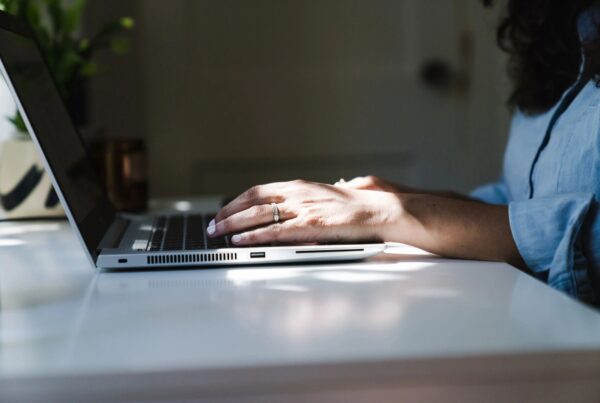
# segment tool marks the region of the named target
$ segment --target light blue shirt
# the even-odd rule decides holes
[[[600,214],[599,210],[600,190],[600,90],[595,82],[591,81],[586,84],[562,115],[556,113],[561,102],[544,114],[532,116],[517,112],[512,120],[508,145],[505,154],[502,178],[497,182],[480,187],[471,194],[473,198],[492,204],[508,205],[511,231],[519,251],[533,275],[555,288],[563,291],[578,299],[600,306]],[[580,37],[585,40],[595,33],[595,23],[589,11],[580,18],[579,29]],[[548,144],[542,148],[543,141],[554,114],[560,117],[551,131]],[[531,169],[538,152],[539,157],[530,178]],[[534,190],[531,198],[530,179]]]

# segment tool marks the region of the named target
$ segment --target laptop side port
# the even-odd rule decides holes
[[[122,259],[124,258],[120,259],[119,258],[118,263],[123,264],[127,263],[128,261],[128,259]]]
[[[264,252],[251,252],[250,254],[250,258],[254,259],[259,258],[264,258],[266,257],[266,253]]]

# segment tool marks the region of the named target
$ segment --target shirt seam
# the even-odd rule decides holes
[[[591,109],[592,104],[585,102],[581,105],[575,108],[577,100],[583,101],[581,97],[591,83],[593,86],[593,80],[588,80],[562,112],[556,116],[566,98],[577,86],[581,77],[578,77],[577,81],[564,92],[552,113],[546,130],[550,129],[548,136],[548,142],[544,145],[545,135],[542,142],[537,148],[528,177],[528,192],[531,198],[535,195],[534,191],[536,183],[538,183],[539,171],[539,166],[547,153],[553,138],[556,139],[555,133],[562,126],[568,127],[575,123],[580,122],[587,114]],[[559,186],[560,178],[559,174],[562,169],[562,163],[557,174],[555,190],[557,191]],[[566,148],[564,147],[560,156],[560,161],[562,162]],[[574,116],[568,115],[571,110]],[[569,136],[569,141],[571,140],[573,136]],[[550,126],[553,121],[554,119],[554,124]]]

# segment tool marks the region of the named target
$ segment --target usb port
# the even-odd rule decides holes
[[[119,258],[118,263],[123,264],[127,263],[128,261],[128,259],[120,259]]]
[[[266,257],[266,253],[264,252],[251,252],[250,254],[250,258],[264,258]]]

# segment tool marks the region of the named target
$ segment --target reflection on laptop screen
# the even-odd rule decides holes
[[[56,86],[52,79],[35,41],[23,35],[0,29],[0,58],[33,130],[35,136],[43,149],[45,157],[74,218],[90,251],[97,247],[99,241],[114,218],[114,212],[96,176],[83,144],[61,99]]]

